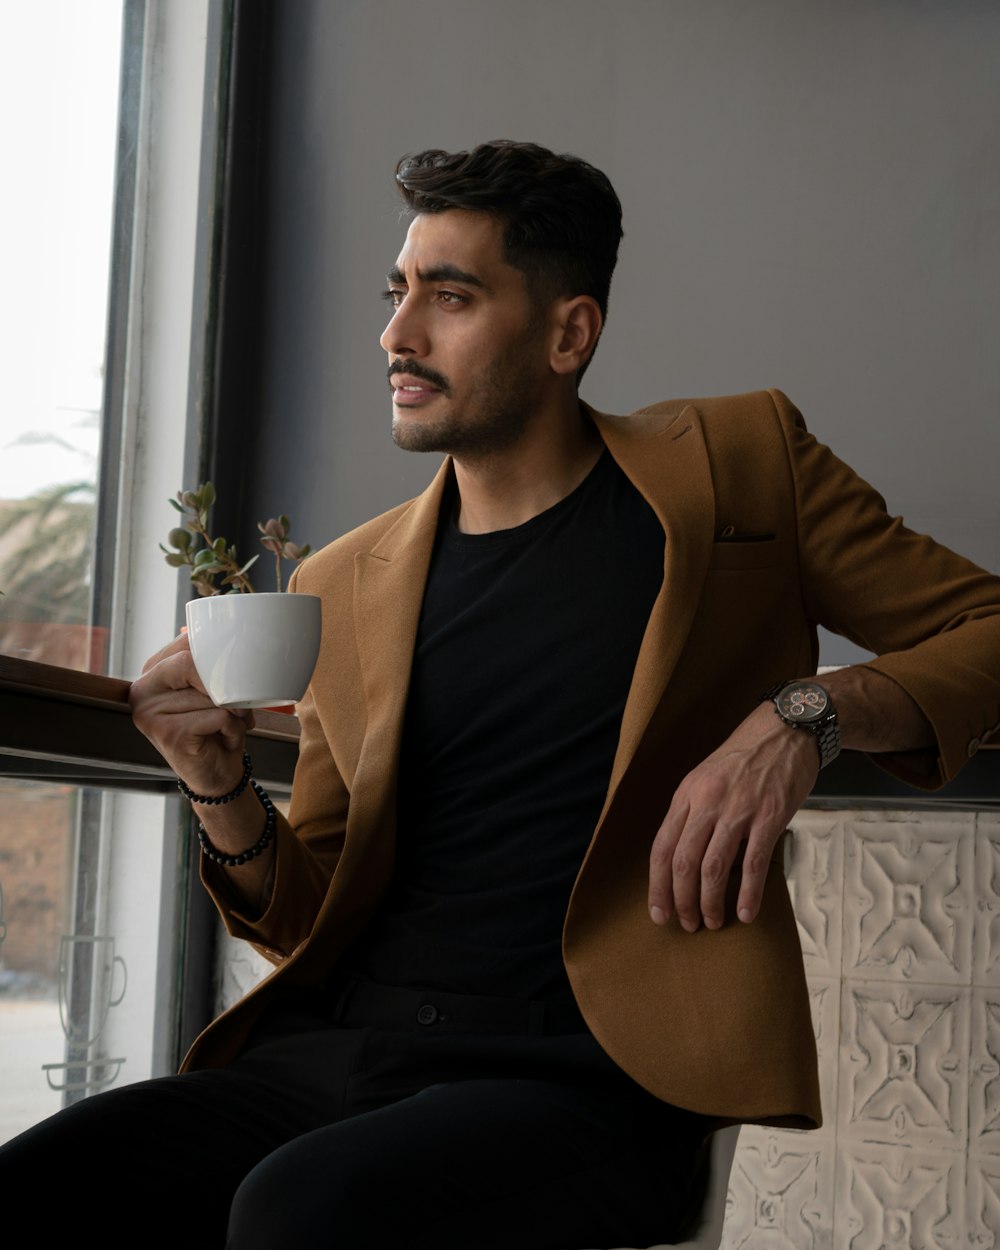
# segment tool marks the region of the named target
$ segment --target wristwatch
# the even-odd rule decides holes
[[[841,751],[841,735],[836,711],[829,694],[821,684],[808,680],[779,682],[762,695],[759,702],[771,701],[778,716],[791,727],[811,732],[816,739],[821,769],[833,761]]]

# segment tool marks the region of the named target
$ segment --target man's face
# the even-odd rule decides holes
[[[393,405],[392,437],[400,447],[415,451],[444,451],[466,459],[482,459],[513,445],[539,405],[546,374],[545,321],[531,305],[524,274],[502,259],[502,224],[485,214],[457,210],[417,216],[412,222],[403,248],[389,276],[386,296],[395,311],[380,341],[389,358],[389,380]]]

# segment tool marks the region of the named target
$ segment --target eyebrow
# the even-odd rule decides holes
[[[440,263],[427,270],[417,269],[416,274],[418,279],[424,282],[431,282],[448,281],[457,282],[483,290],[488,291],[488,286],[481,278],[450,263]],[[404,272],[395,264],[390,270],[387,276],[389,282],[401,285],[408,285]]]

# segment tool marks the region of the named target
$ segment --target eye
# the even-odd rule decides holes
[[[389,303],[394,309],[398,309],[407,292],[403,289],[393,288],[387,288],[380,293],[380,298]]]
[[[459,293],[447,290],[442,290],[437,293],[438,301],[446,306],[457,306],[468,302],[468,297]]]

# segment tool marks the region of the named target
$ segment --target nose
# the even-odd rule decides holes
[[[395,310],[391,319],[380,337],[380,345],[391,356],[427,356],[429,349],[429,343],[423,321],[408,293]]]

